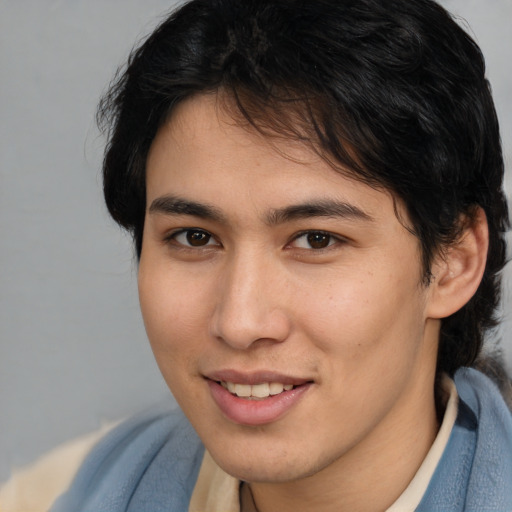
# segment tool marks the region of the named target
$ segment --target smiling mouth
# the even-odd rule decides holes
[[[298,404],[314,384],[314,381],[276,374],[275,372],[268,372],[262,371],[258,373],[246,374],[230,370],[226,370],[206,378],[212,399],[225,418],[239,425],[252,426],[260,426],[275,422]]]

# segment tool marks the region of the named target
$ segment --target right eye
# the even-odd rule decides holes
[[[173,241],[180,245],[187,247],[197,247],[199,248],[211,246],[218,246],[219,244],[209,232],[199,229],[184,229],[172,234],[168,239]]]

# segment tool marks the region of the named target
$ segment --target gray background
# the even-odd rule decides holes
[[[162,0],[0,0],[0,326],[0,481],[7,478],[11,468],[23,465],[61,442],[97,428],[104,421],[123,417],[169,394],[152,359],[139,314],[135,283],[136,272],[129,239],[108,219],[101,197],[100,162],[103,143],[94,126],[94,111],[98,99],[117,66],[122,63],[133,43],[149,32],[174,3]],[[487,57],[488,71],[498,108],[508,169],[507,190],[510,198],[512,186],[511,166],[512,158],[512,0],[445,0],[443,5],[466,19]],[[509,313],[502,331],[508,364],[512,367],[512,321]],[[511,311],[512,267],[507,268],[506,312]]]

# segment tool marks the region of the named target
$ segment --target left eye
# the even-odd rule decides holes
[[[203,247],[207,246],[218,245],[212,235],[206,231],[201,230],[197,229],[187,229],[174,234],[172,237],[173,240],[182,245],[192,247]]]
[[[299,235],[293,242],[293,246],[303,249],[315,249],[317,250],[326,248],[332,245],[336,242],[336,238],[332,235],[328,233],[320,231],[312,231]]]

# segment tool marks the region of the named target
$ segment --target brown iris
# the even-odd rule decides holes
[[[207,245],[211,238],[210,234],[206,232],[197,230],[189,230],[186,234],[187,241],[190,245],[195,247],[199,247]]]
[[[307,241],[310,246],[314,249],[322,249],[328,246],[330,242],[331,236],[327,234],[319,232],[312,232],[307,235]]]

